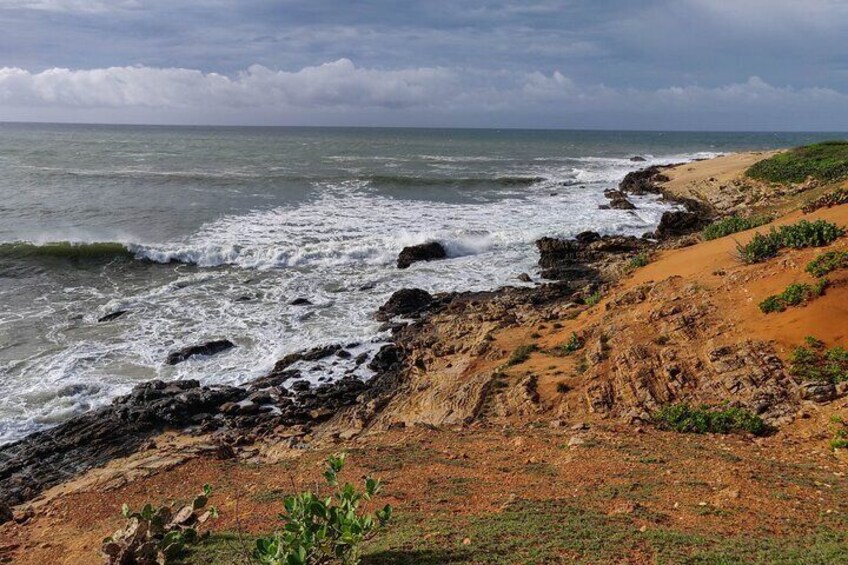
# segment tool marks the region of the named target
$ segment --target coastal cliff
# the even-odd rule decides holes
[[[843,234],[809,245],[772,243],[769,255],[745,261],[745,247],[762,235],[804,222],[848,227],[848,206],[837,195],[848,189],[846,180],[805,178],[803,182],[781,183],[750,176],[749,169],[779,152],[732,155],[627,175],[610,201],[620,203],[631,193],[656,193],[679,206],[664,216],[656,232],[641,238],[582,233],[572,240],[538,240],[540,284],[485,292],[430,295],[423,291],[401,291],[378,313],[392,329],[393,342],[368,361],[376,376],[366,385],[353,378],[317,388],[289,391],[280,385],[299,378],[290,368],[294,362],[345,354],[345,347],[318,348],[281,361],[271,374],[241,387],[204,387],[196,382],[145,384],[111,406],[0,449],[0,499],[12,513],[0,529],[0,563],[97,562],[101,539],[118,525],[120,503],[185,497],[206,482],[216,486],[222,518],[194,562],[236,563],[243,555],[239,540],[274,528],[281,493],[309,483],[318,475],[317,461],[330,452],[347,451],[355,473],[381,475],[402,522],[367,551],[367,563],[509,563],[585,559],[591,562],[712,562],[725,555],[799,556],[795,562],[825,563],[844,555],[848,459],[829,442],[841,436],[848,386],[839,378],[811,378],[797,367],[796,347],[822,356],[846,344],[848,323],[848,270],[838,266],[828,272],[822,290],[770,312],[761,304],[792,286],[821,282],[807,267],[824,253],[848,253],[848,238]],[[671,408],[745,416],[724,429],[701,429],[669,414]],[[728,218],[764,218],[757,226],[705,241],[701,230]]]

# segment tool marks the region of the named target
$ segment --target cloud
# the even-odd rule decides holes
[[[503,125],[669,129],[845,129],[848,124],[848,95],[831,88],[775,86],[754,75],[745,81],[709,87],[696,84],[647,89],[581,83],[558,71],[549,72],[436,67],[389,69],[366,68],[344,58],[294,71],[274,70],[258,64],[230,75],[192,69],[137,66],[79,70],[56,68],[35,72],[19,68],[0,68],[0,119],[42,113],[49,118],[88,119],[101,111],[111,121],[159,121],[167,118],[182,123],[324,123],[330,118],[349,124],[365,117],[378,125],[431,125],[433,115],[456,126]]]

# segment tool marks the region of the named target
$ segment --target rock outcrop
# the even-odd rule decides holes
[[[167,365],[175,365],[185,361],[192,357],[201,355],[208,356],[217,354],[235,347],[235,344],[229,340],[225,339],[221,340],[216,340],[197,345],[189,346],[169,354],[166,360]]]
[[[400,269],[406,269],[414,263],[421,261],[429,261],[447,258],[446,249],[439,242],[429,242],[421,244],[405,247],[400,253],[397,260],[397,267]]]

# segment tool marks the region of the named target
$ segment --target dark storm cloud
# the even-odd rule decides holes
[[[3,0],[0,13],[0,118],[251,123],[371,123],[386,125],[420,125],[804,129],[848,129],[848,52],[842,45],[848,34],[848,3],[831,0],[647,0],[484,2],[434,0],[427,2],[356,1],[220,0]]]

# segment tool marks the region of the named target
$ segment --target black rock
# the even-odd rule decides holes
[[[526,282],[532,282],[532,278],[526,273],[521,273],[516,277],[519,281]]]
[[[297,306],[302,305],[312,305],[312,302],[305,298],[300,297],[295,299],[290,302],[289,301],[289,305]]]
[[[647,159],[641,156],[634,156],[629,159],[632,162],[643,162],[647,161]]]
[[[408,289],[402,289],[395,292],[384,305],[380,307],[374,317],[380,321],[386,321],[396,316],[402,316],[407,317],[416,314],[422,313],[432,306],[434,299],[430,293],[421,289],[413,288]]]
[[[367,367],[377,373],[384,373],[398,370],[403,357],[402,351],[396,344],[387,344],[382,347],[375,355]]]
[[[657,239],[666,239],[682,235],[686,235],[701,230],[709,221],[701,214],[693,212],[681,211],[672,211],[663,213],[659,224],[655,233]]]
[[[612,209],[627,210],[632,210],[637,208],[632,202],[628,200],[625,194],[621,191],[606,191],[605,196],[609,197],[610,202],[608,207]]]
[[[590,231],[585,231],[577,234],[574,238],[577,241],[582,244],[588,244],[600,240],[602,236],[598,232]]]
[[[119,310],[112,312],[101,317],[97,320],[99,323],[108,322],[116,319],[122,316],[128,312],[127,310]]]
[[[408,268],[412,263],[420,261],[428,261],[442,259],[446,258],[447,254],[443,246],[437,242],[430,242],[428,243],[405,247],[400,253],[397,260],[397,267],[401,269]]]
[[[234,343],[226,339],[211,341],[203,344],[186,347],[178,351],[169,354],[165,362],[169,365],[175,365],[184,361],[194,356],[201,355],[213,355],[230,349],[236,346]]]

